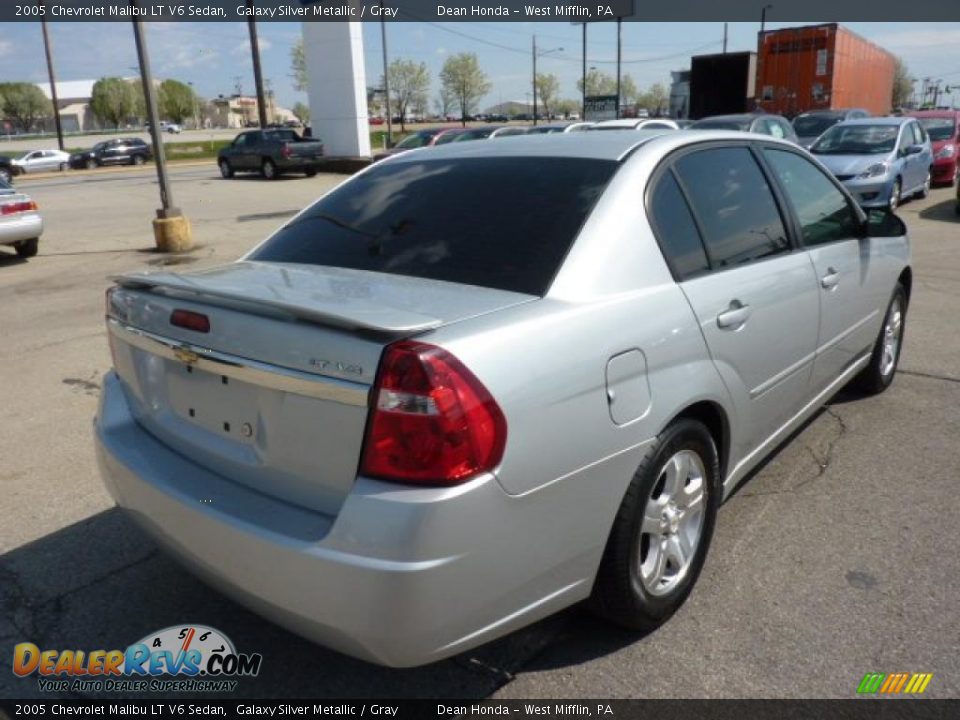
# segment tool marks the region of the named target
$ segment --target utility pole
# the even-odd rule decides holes
[[[256,90],[257,96],[259,122],[261,128],[265,128],[267,123],[264,91],[260,60],[259,46],[256,25],[253,12],[254,0],[246,0],[246,4],[248,12],[248,26]]]
[[[381,0],[380,4],[381,14],[381,31],[383,63],[384,90],[387,127],[387,148],[393,147],[392,130],[392,117],[390,100],[389,79],[389,72],[386,27],[383,12],[383,4]]]
[[[157,247],[162,251],[182,251],[192,248],[192,240],[189,222],[175,205],[169,182],[157,108],[156,95],[142,21],[135,16],[133,20],[134,35],[147,114],[149,120],[151,137],[160,193],[161,208],[157,210],[157,216],[153,221],[154,234]],[[137,0],[130,0],[131,9],[137,10]]]
[[[537,70],[536,65],[537,57],[536,36],[533,34],[532,43],[533,76],[532,80],[533,102],[533,125],[537,126]]]
[[[621,95],[621,70],[622,48],[622,18],[617,17],[617,52],[616,75],[616,93],[617,97],[616,114],[616,118],[620,119]]]
[[[64,143],[62,125],[59,110],[55,72],[52,57],[51,47],[46,19],[44,17],[41,21],[42,34],[44,42],[45,52],[53,109],[53,113],[58,140],[58,144],[60,151],[64,151]],[[40,0],[40,4],[41,10],[44,6],[44,0]]]

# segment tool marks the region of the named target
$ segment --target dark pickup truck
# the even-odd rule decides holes
[[[303,172],[309,177],[316,175],[323,156],[323,145],[320,141],[301,138],[295,131],[288,129],[266,129],[247,131],[239,134],[230,145],[219,151],[218,162],[221,174],[225,178],[230,178],[237,172],[259,172],[265,179],[273,179],[286,172]]]

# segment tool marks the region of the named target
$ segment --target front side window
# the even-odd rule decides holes
[[[822,172],[809,161],[795,153],[765,147],[763,151],[789,198],[800,222],[804,245],[813,246],[857,237],[859,231],[859,219],[843,194]]]
[[[743,147],[716,148],[694,152],[677,160],[675,167],[689,197],[704,234],[704,240],[713,267],[722,269],[769,257],[790,251],[786,231],[771,190],[759,166],[749,150]]]
[[[580,229],[619,165],[614,161],[577,158],[484,157],[381,163],[324,196],[283,228],[251,256],[252,260],[329,266],[424,278],[543,296]]]
[[[685,280],[709,270],[709,266],[701,238],[692,215],[672,172],[668,170],[661,175],[650,195],[649,212],[660,245],[666,259],[673,269],[678,281]]]

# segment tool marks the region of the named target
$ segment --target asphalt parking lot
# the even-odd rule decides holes
[[[153,170],[69,175],[18,182],[41,205],[47,226],[38,257],[24,262],[0,248],[0,658],[7,663],[14,644],[28,640],[44,648],[119,649],[155,630],[183,623],[203,623],[223,630],[241,651],[263,653],[263,671],[236,689],[242,697],[585,697],[851,697],[865,672],[933,672],[926,696],[960,698],[960,524],[957,520],[960,467],[960,219],[954,213],[953,190],[942,189],[900,208],[913,239],[915,279],[900,373],[889,392],[866,400],[841,393],[758,470],[724,506],[703,575],[689,601],[666,626],[644,638],[611,628],[575,608],[467,654],[424,668],[400,671],[374,667],[318,647],[251,614],[187,574],[114,508],[95,467],[91,430],[102,376],[110,362],[103,326],[103,293],[111,274],[171,264],[186,270],[235,259],[314,197],[339,183],[343,177],[220,180],[213,164],[173,169],[174,197],[191,221],[198,248],[184,257],[155,254],[149,221],[159,200]],[[0,698],[41,696],[35,679],[21,680],[0,667]]]

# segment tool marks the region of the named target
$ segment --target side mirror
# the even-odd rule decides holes
[[[916,155],[922,153],[924,148],[920,145],[911,145],[906,148],[904,152],[905,156]]]
[[[865,237],[904,237],[907,233],[907,228],[903,221],[892,211],[888,208],[874,208],[866,211],[867,217],[865,225]]]

